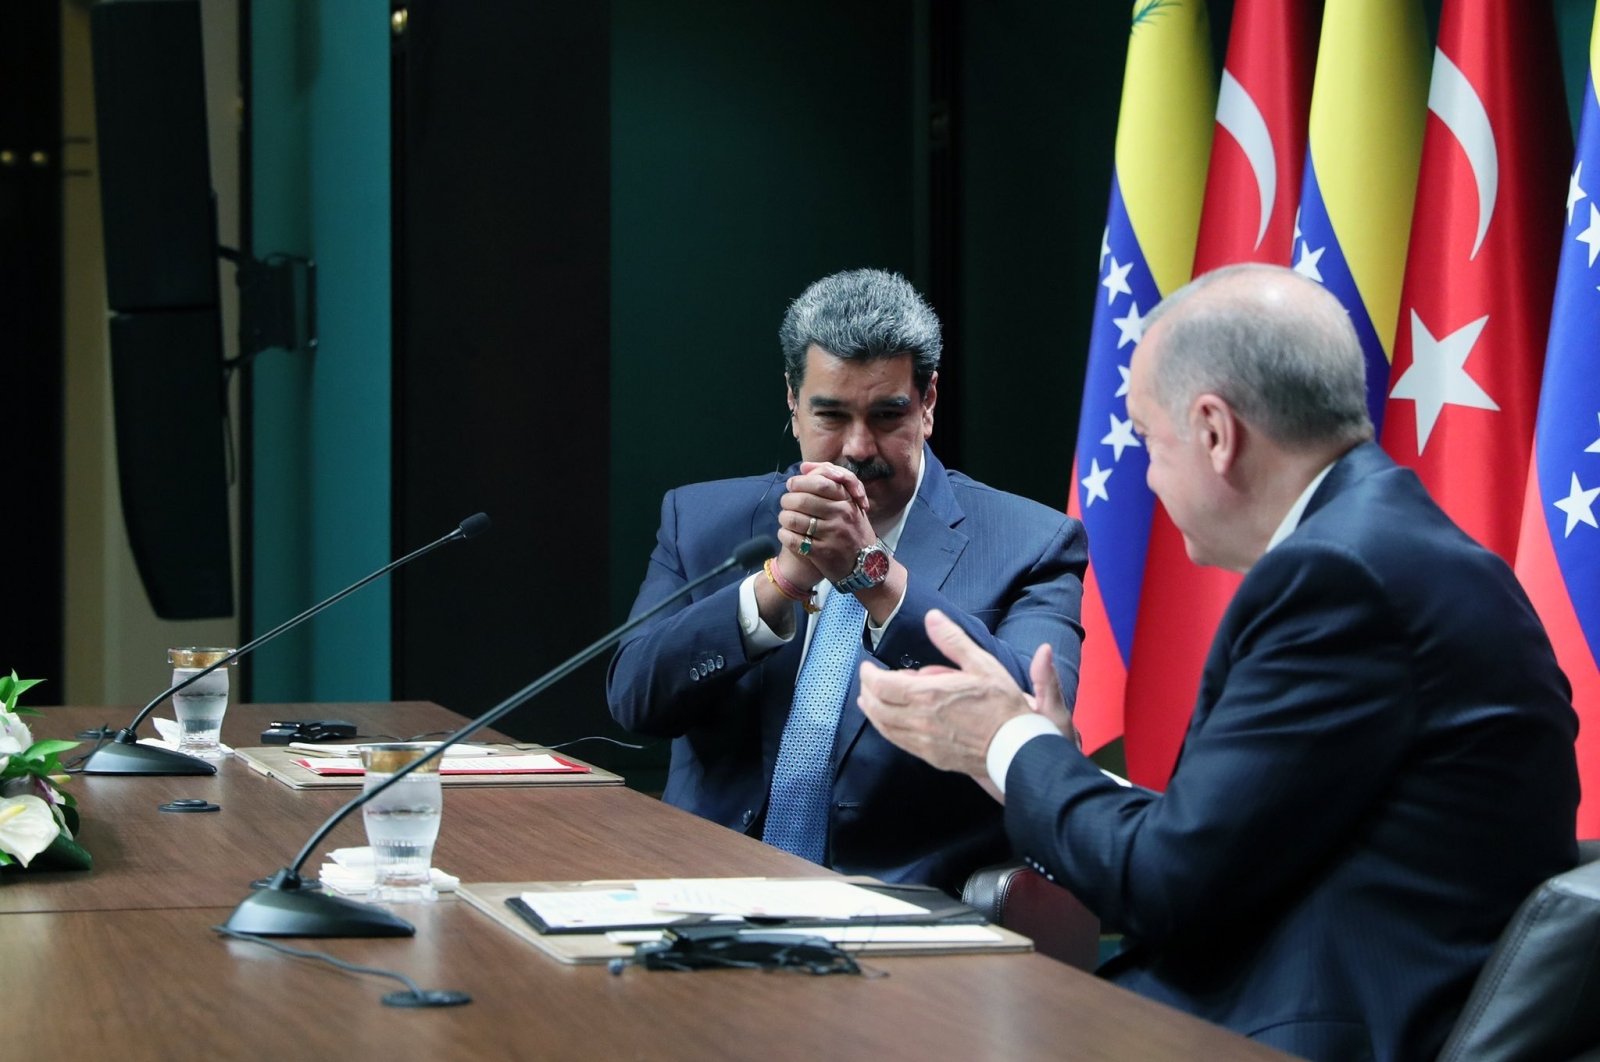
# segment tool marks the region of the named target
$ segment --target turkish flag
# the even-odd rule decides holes
[[[1445,0],[1430,88],[1428,117],[1382,437],[1382,445],[1396,461],[1415,470],[1439,505],[1474,539],[1512,563],[1515,557],[1561,240],[1567,169],[1574,154],[1551,6],[1508,0]]]
[[[1253,261],[1290,265],[1306,149],[1307,126],[1322,5],[1321,0],[1240,0],[1235,4],[1226,65],[1223,74],[1193,272],[1196,276],[1226,264]],[[1159,503],[1153,515],[1124,709],[1125,751],[1130,779],[1154,789],[1166,785],[1190,719],[1206,654],[1217,625],[1239,582],[1239,576],[1219,569],[1198,567],[1189,560],[1181,536]]]

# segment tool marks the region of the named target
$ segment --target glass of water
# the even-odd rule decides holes
[[[375,885],[368,898],[386,902],[431,901],[438,897],[431,883],[432,852],[439,830],[442,807],[442,789],[437,758],[411,772],[363,806],[364,824],[375,862]],[[403,742],[363,745],[359,750],[364,770],[364,790],[370,792],[408,764],[418,760],[433,748],[435,743]]]
[[[220,731],[228,704],[230,664],[217,669],[173,696],[173,707],[180,730],[179,751],[199,758],[218,759],[225,755],[220,744]],[[173,666],[172,681],[175,685],[227,656],[233,649],[216,647],[186,647],[168,649],[169,663]]]

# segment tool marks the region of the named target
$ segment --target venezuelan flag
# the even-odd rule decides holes
[[[1216,95],[1211,58],[1208,17],[1203,0],[1137,0],[1133,7],[1115,153],[1115,167],[1104,236],[1068,512],[1085,522],[1092,546],[1082,611],[1086,630],[1076,720],[1088,749],[1094,750],[1121,735],[1123,697],[1137,614],[1154,498],[1145,484],[1146,455],[1132,428],[1126,405],[1126,377],[1131,353],[1142,335],[1143,316],[1190,277],[1210,148]]]
[[[1328,0],[1324,13],[1308,129],[1308,147],[1297,229],[1294,269],[1331,289],[1350,313],[1367,358],[1368,403],[1375,426],[1380,424],[1385,402],[1427,112],[1429,72],[1426,28],[1420,0]]]
[[[1600,837],[1600,510],[1600,357],[1595,338],[1600,332],[1600,114],[1596,84],[1600,76],[1600,21],[1597,17],[1575,161],[1565,190],[1563,236],[1525,505],[1515,568],[1550,636],[1559,663],[1573,686],[1573,703],[1580,719],[1577,754],[1583,797],[1578,814],[1578,837]]]
[[[1235,0],[1228,51],[1218,98],[1214,139],[1194,261],[1194,275],[1236,262],[1261,261],[1287,266],[1292,263],[1294,225],[1306,156],[1306,133],[1322,6],[1321,0]],[[1241,579],[1234,573],[1190,562],[1181,534],[1158,503],[1152,521],[1124,709],[1124,736],[1127,777],[1140,785],[1165,788],[1189,724],[1207,653],[1219,622]]]

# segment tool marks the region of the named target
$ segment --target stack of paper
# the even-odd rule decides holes
[[[548,753],[535,754],[447,757],[438,772],[442,775],[469,774],[508,774],[587,773],[590,768]],[[291,762],[318,775],[359,775],[364,773],[360,758],[320,756],[293,758]]]
[[[522,892],[520,901],[533,911],[549,930],[666,925],[682,921],[689,915],[711,916],[712,920],[801,919],[870,923],[883,918],[905,919],[931,915],[929,909],[843,881],[776,879],[667,879],[635,882],[633,886]]]

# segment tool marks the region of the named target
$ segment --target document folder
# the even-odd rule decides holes
[[[915,886],[885,886],[869,879],[856,877],[841,879],[866,888],[892,890],[882,895],[906,899],[931,911],[915,923],[895,924],[862,920],[853,925],[828,927],[810,921],[811,932],[828,938],[846,950],[877,955],[899,955],[1024,953],[1033,950],[1031,940],[1004,928],[984,922],[981,914],[938,891]],[[565,964],[605,963],[613,959],[634,957],[636,944],[659,937],[664,928],[660,922],[643,929],[614,928],[603,931],[587,926],[584,931],[542,932],[510,903],[526,891],[634,886],[632,881],[609,882],[542,882],[461,884],[457,896],[553,959]],[[790,927],[774,928],[770,921],[751,922],[751,932],[788,932]],[[705,925],[704,916],[685,916]],[[929,925],[935,917],[944,921]]]

